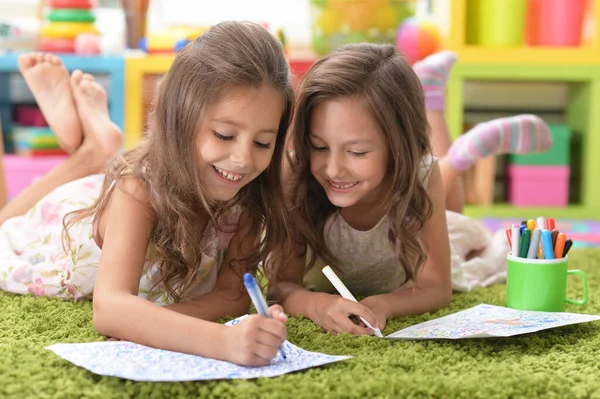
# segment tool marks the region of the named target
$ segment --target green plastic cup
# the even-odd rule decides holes
[[[568,270],[568,256],[560,259],[529,259],[517,257],[507,254],[507,307],[522,310],[557,312],[564,312],[566,303],[582,306],[588,302],[588,294],[587,279],[585,273],[580,270]],[[578,300],[566,298],[567,275],[579,275],[582,280],[583,299]]]
[[[473,23],[477,32],[471,32],[468,28],[468,41],[474,41],[473,35],[477,35],[477,44],[488,47],[514,47],[523,45],[525,33],[525,25],[527,5],[527,0],[471,0],[469,5],[475,8],[468,15],[477,19],[477,21],[468,21],[468,23]]]

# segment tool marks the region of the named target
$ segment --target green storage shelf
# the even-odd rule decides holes
[[[569,126],[561,124],[549,124],[550,129],[553,140],[553,145],[549,150],[543,153],[539,153],[523,155],[515,154],[509,156],[510,163],[514,165],[541,165],[555,166],[560,165],[569,166],[570,162],[570,154],[571,130]]]

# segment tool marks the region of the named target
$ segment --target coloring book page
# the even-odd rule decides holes
[[[78,366],[100,375],[113,376],[136,381],[146,381],[163,382],[225,379],[248,379],[262,377],[273,377],[292,372],[352,358],[350,356],[335,356],[314,352],[306,351],[286,341],[283,346],[286,353],[287,359],[283,359],[279,353],[269,365],[261,367],[246,367],[222,361],[181,353],[147,347],[142,345],[124,341],[112,341],[70,344],[56,344],[46,347],[60,357]],[[236,324],[248,316],[243,316],[225,324],[230,325]]]
[[[427,339],[457,339],[472,338],[505,337],[529,333],[552,328],[597,320],[600,320],[600,316],[559,312],[526,311],[485,304],[481,304],[472,308],[406,328],[393,333],[384,338],[395,340],[408,339],[412,340]]]

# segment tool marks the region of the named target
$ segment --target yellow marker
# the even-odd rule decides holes
[[[528,228],[532,233],[535,228],[536,228],[536,224],[535,220],[531,219],[526,222],[527,229]]]

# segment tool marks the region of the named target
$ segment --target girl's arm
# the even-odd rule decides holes
[[[282,281],[278,282],[277,286],[280,290],[281,302],[285,311],[293,316],[302,315],[310,319],[327,331],[342,333],[346,332],[359,335],[372,335],[374,331],[363,326],[355,324],[349,316],[362,316],[373,325],[377,326],[375,314],[366,306],[346,299],[340,296],[319,292],[312,292],[303,288],[303,277],[305,260],[304,256],[296,256],[294,261],[287,265],[282,273]]]
[[[181,314],[152,303],[138,296],[139,284],[154,218],[148,206],[148,192],[142,183],[132,178],[125,178],[118,181],[105,211],[106,223],[103,240],[103,246],[96,281],[93,304],[93,322],[96,329],[105,335],[163,349],[182,352],[249,365],[265,365],[277,354],[277,347],[285,338],[285,326],[282,322],[283,317],[270,319],[254,315],[236,326],[230,327]]]
[[[371,296],[361,301],[375,313],[380,324],[385,324],[385,320],[389,317],[394,317],[432,312],[449,305],[452,293],[450,270],[450,248],[445,213],[445,200],[442,180],[438,164],[436,163],[431,172],[428,187],[428,193],[432,201],[433,212],[431,217],[425,224],[419,235],[419,240],[427,246],[427,260],[419,272],[414,286],[394,293]]]
[[[230,241],[224,263],[220,270],[216,285],[213,291],[199,296],[188,301],[166,306],[170,310],[183,314],[206,320],[215,321],[226,316],[238,317],[249,312],[250,300],[241,278],[246,271],[244,266],[234,262],[235,269],[229,266],[231,260],[243,257],[251,252],[257,239],[256,234],[250,232],[247,213],[243,213],[240,218],[239,229]]]

